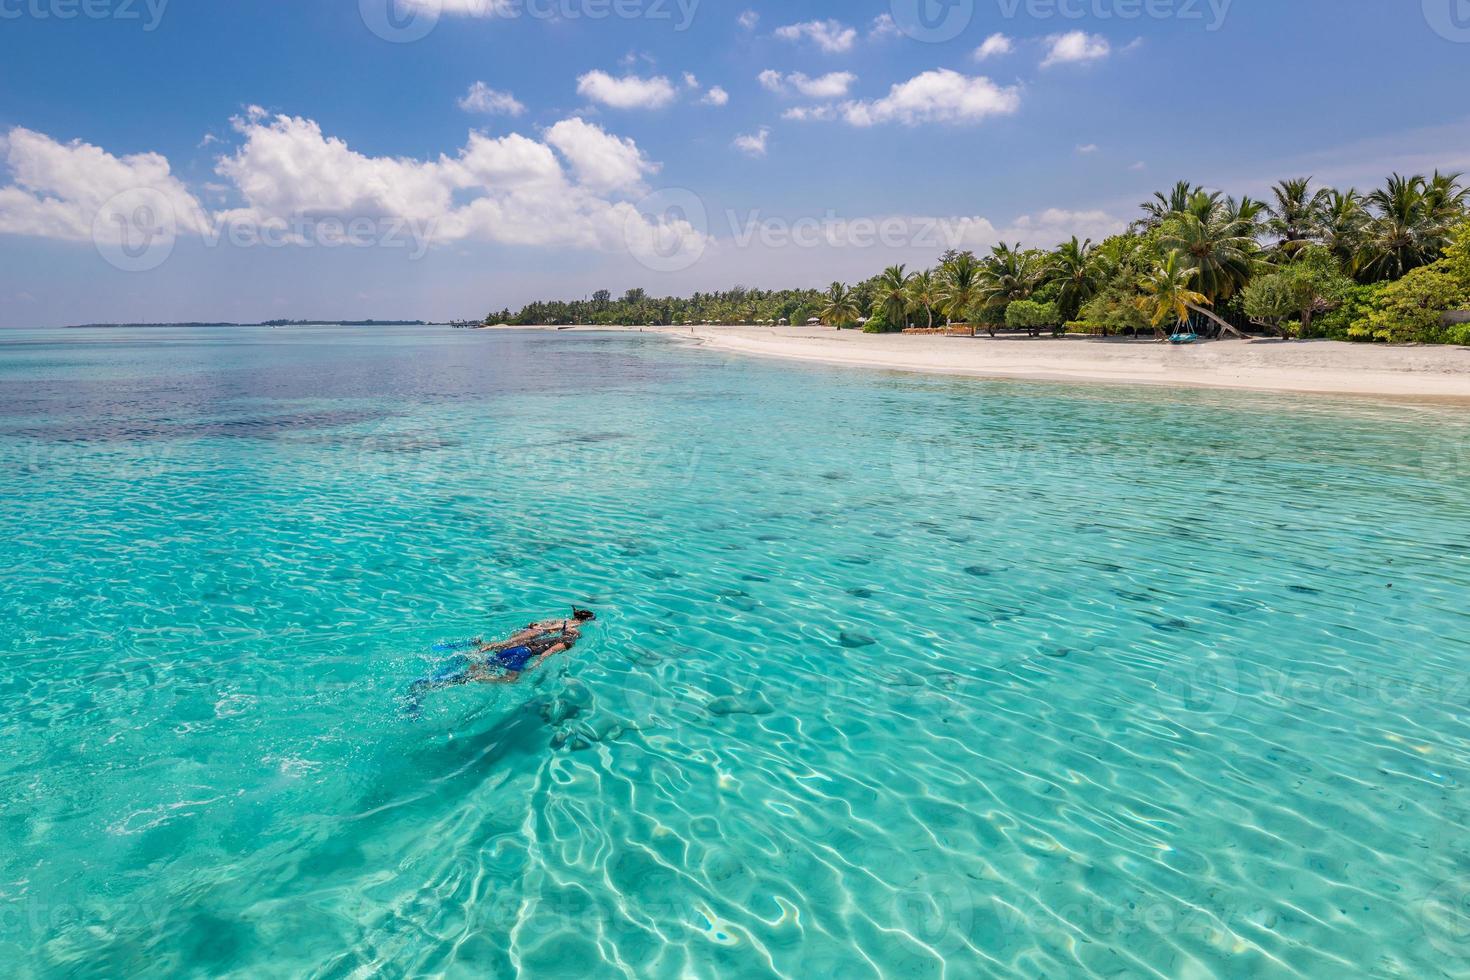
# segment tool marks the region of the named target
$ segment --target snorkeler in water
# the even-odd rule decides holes
[[[417,717],[421,709],[422,696],[430,692],[473,683],[509,684],[518,681],[523,674],[538,667],[548,659],[572,649],[581,638],[581,628],[596,619],[594,612],[573,607],[572,617],[533,623],[500,642],[479,645],[473,655],[458,654],[433,675],[414,682],[406,699],[409,716]]]

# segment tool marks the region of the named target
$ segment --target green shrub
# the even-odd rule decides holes
[[[1147,319],[1135,302],[1135,293],[1119,287],[1112,287],[1100,293],[1085,304],[1082,311],[1082,320],[1099,326],[1107,333],[1120,334],[1130,328],[1139,332],[1146,332],[1152,329]]]
[[[1010,303],[1006,310],[1005,319],[1006,325],[1012,329],[1041,329],[1054,328],[1061,325],[1062,318],[1055,303],[1029,300],[1019,300]]]
[[[1274,326],[1287,337],[1309,333],[1316,314],[1339,306],[1354,284],[1340,270],[1336,258],[1322,246],[1309,246],[1299,252],[1296,261],[1253,279],[1245,288],[1242,298],[1244,311],[1253,321]]]
[[[1354,284],[1345,291],[1337,308],[1315,318],[1309,330],[1304,332],[1302,336],[1339,340],[1360,339],[1349,334],[1354,323],[1366,317],[1376,302],[1379,294],[1384,288],[1382,284]]]
[[[1397,281],[1384,286],[1366,316],[1354,322],[1348,330],[1351,337],[1394,343],[1416,342],[1433,343],[1453,342],[1448,337],[1454,330],[1441,325],[1444,312],[1464,308],[1470,301],[1470,291],[1454,272],[1451,260],[1442,261],[1413,270]]]
[[[893,325],[888,322],[885,313],[881,307],[875,307],[872,315],[862,329],[864,333],[877,334],[901,332],[902,327]]]

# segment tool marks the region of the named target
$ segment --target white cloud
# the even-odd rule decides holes
[[[1067,33],[1052,35],[1047,38],[1048,54],[1041,66],[1045,68],[1060,64],[1083,63],[1104,59],[1111,53],[1111,45],[1105,38],[1079,30]]]
[[[974,52],[974,57],[978,62],[994,57],[1008,55],[1014,51],[1014,40],[1004,33],[995,33],[988,37]]]
[[[768,70],[761,73],[758,79],[763,87],[773,92],[780,93],[787,91],[788,87],[809,98],[820,99],[840,98],[847,95],[857,76],[849,72],[834,72],[814,78],[798,72],[783,76],[780,72]]]
[[[749,31],[753,31],[759,24],[760,16],[757,12],[747,9],[738,16],[737,22],[742,29]]]
[[[209,222],[197,199],[180,180],[172,175],[168,159],[154,152],[117,157],[96,146],[78,141],[63,144],[43,134],[16,126],[0,142],[0,153],[15,182],[0,188],[0,233],[77,241],[121,239],[121,232],[98,214],[115,196],[133,192],[129,200],[169,212],[152,217],[169,236],[177,231],[202,232]]]
[[[821,106],[793,107],[784,111],[782,117],[787,120],[798,121],[826,121],[836,118],[837,107],[829,105]]]
[[[967,76],[946,68],[923,73],[906,82],[894,85],[886,97],[875,101],[853,101],[842,105],[843,118],[851,125],[863,127],[892,122],[911,126],[926,123],[975,124],[993,115],[1011,114],[1019,110],[1020,92],[1018,87],[1000,87],[985,76]]]
[[[571,164],[580,182],[591,189],[599,191],[633,191],[641,189],[642,177],[659,169],[649,163],[632,140],[617,137],[579,118],[573,118],[557,123],[545,132],[545,142],[560,151]]]
[[[1132,164],[1129,168],[1129,170],[1135,172],[1140,172],[1147,169],[1147,164],[1141,160]]]
[[[701,101],[704,104],[718,107],[726,105],[729,101],[730,97],[727,91],[719,86],[713,86],[707,92]]]
[[[244,141],[234,155],[220,160],[216,170],[234,183],[246,206],[223,218],[260,222],[297,220],[300,216],[386,219],[404,222],[428,240],[446,242],[472,239],[506,244],[657,253],[672,238],[681,248],[702,243],[703,238],[684,221],[643,217],[626,198],[643,194],[642,176],[657,171],[631,140],[621,139],[577,117],[548,128],[544,143],[516,134],[494,139],[474,132],[457,156],[422,160],[361,155],[337,138],[325,137],[315,121],[278,115],[272,120],[238,120],[236,126]],[[566,158],[575,177],[569,177],[556,155]]]
[[[1025,246],[1049,248],[1076,235],[1080,238],[1099,241],[1125,230],[1126,221],[1101,210],[1072,210],[1052,208],[1035,215],[1022,215],[1009,226],[1000,230],[1000,241],[1019,241]]]
[[[887,12],[875,17],[869,32],[869,39],[876,40],[899,36],[901,33],[893,16]]]
[[[289,229],[329,219],[379,221],[425,243],[475,240],[507,244],[628,252],[641,260],[668,262],[670,251],[697,256],[709,242],[687,219],[644,216],[629,199],[644,194],[643,177],[657,171],[631,140],[620,139],[581,119],[564,120],[547,130],[544,143],[516,134],[494,139],[474,132],[457,154],[425,159],[366,156],[322,132],[315,120],[281,115],[270,117],[252,108],[232,122],[240,142],[232,154],[218,159],[215,171],[228,182],[235,207],[212,214],[205,212],[188,188],[171,174],[167,159],[153,153],[119,157],[86,143],[62,144],[45,135],[17,128],[0,141],[0,150],[14,181],[0,188],[0,232],[77,241],[93,238],[94,224],[106,234],[106,203],[121,192],[145,193],[144,204],[167,213],[151,218],[164,233],[198,234],[219,242],[226,226]]]
[[[513,116],[521,116],[527,108],[509,92],[492,89],[482,81],[475,81],[457,103],[463,111],[495,115],[502,114]]]
[[[685,86],[692,89],[696,89],[700,87],[697,76],[690,72],[684,72],[683,75]]]
[[[817,20],[784,26],[777,29],[775,35],[780,39],[792,41],[811,40],[825,53],[843,53],[852,49],[857,37],[857,31],[834,19],[822,21]]]
[[[734,147],[751,157],[763,157],[767,154],[770,131],[769,127],[761,127],[757,133],[737,136],[733,143]]]
[[[1084,144],[1077,147],[1077,153],[1085,155],[1092,154],[1097,152],[1099,148],[1097,144]]]
[[[671,104],[677,97],[676,89],[667,77],[658,76],[647,79],[632,75],[616,78],[601,70],[594,70],[579,77],[577,90],[579,94],[595,102],[617,109],[658,109]]]

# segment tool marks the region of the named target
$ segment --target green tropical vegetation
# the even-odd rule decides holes
[[[1096,243],[1074,237],[1048,250],[1001,242],[982,255],[952,249],[931,268],[913,271],[897,264],[856,285],[833,283],[829,288],[768,291],[741,287],[683,298],[654,298],[635,288],[616,299],[606,290],[578,302],[535,302],[514,313],[507,309],[488,316],[487,324],[825,324],[840,329],[858,326],[869,332],[927,329],[1082,333],[1126,336],[1182,330],[1212,337],[1262,331],[1284,337],[1396,342],[1470,343],[1470,232],[1470,190],[1457,172],[1392,176],[1371,192],[1316,186],[1311,178],[1286,179],[1272,188],[1266,201],[1230,196],[1183,181],[1152,196],[1126,231]]]

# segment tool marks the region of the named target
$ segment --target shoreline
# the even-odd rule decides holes
[[[819,327],[579,326],[484,327],[484,328],[576,332],[599,331],[657,333],[727,352],[841,366],[1000,380],[1064,382],[1347,396],[1470,406],[1470,348],[1429,346],[1394,347],[1323,340],[1281,341],[1272,339],[1212,341],[1181,347],[1149,341],[1072,337],[959,338],[933,335],[870,334]]]

